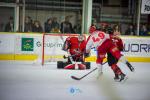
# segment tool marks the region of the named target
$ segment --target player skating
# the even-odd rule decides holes
[[[104,32],[96,30],[96,29],[94,26],[90,28],[90,32],[91,34],[88,38],[86,48],[86,54],[89,54],[92,47],[94,46],[96,48],[97,52],[97,61],[96,59],[97,66],[99,69],[99,74],[102,74],[102,64],[103,60],[105,57],[106,53],[110,52],[114,57],[122,62],[127,65],[132,72],[134,71],[134,68],[132,66],[120,52],[116,46],[116,44],[115,46],[111,40],[113,37],[114,39],[114,36],[109,34],[107,34]],[[126,75],[121,73],[117,73],[119,74],[120,81],[124,80],[126,77]]]
[[[115,75],[114,80],[117,81],[121,81],[119,77],[119,75],[125,76],[123,75],[125,75],[118,66],[117,63],[118,63],[118,59],[113,56],[109,51],[107,54],[107,58],[108,64],[111,68],[113,71]],[[109,34],[113,34],[111,35],[117,36],[111,39],[112,41],[120,51],[123,51],[123,43],[122,39],[118,37],[120,35],[120,31],[118,31],[114,28],[119,27],[118,25],[114,25],[113,29],[109,28],[107,28],[107,33]]]

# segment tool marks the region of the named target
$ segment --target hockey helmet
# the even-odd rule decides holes
[[[84,36],[80,34],[78,37],[78,39],[81,43],[84,39]]]
[[[113,29],[111,27],[107,27],[106,29],[106,33],[109,34],[113,34]]]

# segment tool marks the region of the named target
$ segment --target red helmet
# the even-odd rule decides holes
[[[90,35],[91,34],[95,31],[96,31],[96,27],[95,26],[91,26],[89,30]]]

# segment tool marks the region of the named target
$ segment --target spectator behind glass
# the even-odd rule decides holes
[[[43,29],[39,21],[35,20],[37,21],[34,21],[34,26],[33,24],[32,32],[43,32]]]
[[[52,19],[50,18],[45,22],[44,29],[45,27],[45,32],[48,33],[50,33],[52,30]]]
[[[120,29],[119,25],[114,25],[113,28],[113,34],[116,35],[121,35],[121,27]]]
[[[32,32],[32,21],[31,17],[27,16],[25,18],[25,23],[24,32]]]
[[[60,32],[60,28],[59,30],[60,27],[59,23],[57,21],[57,17],[54,17],[52,21],[52,28],[51,32],[58,33]]]
[[[126,31],[125,30],[125,35],[137,35],[135,33],[135,29],[133,25],[131,23]]]
[[[72,17],[70,16],[66,16],[65,19],[65,21],[61,23],[61,29],[60,29],[62,33],[74,33],[74,31],[72,27],[72,25],[69,21],[69,19]]]
[[[140,30],[139,35],[142,36],[148,36],[148,31],[147,26],[143,24],[140,28]]]
[[[150,37],[150,24],[148,24],[147,26],[147,30],[148,32],[147,33]]]
[[[0,31],[3,31],[5,26],[4,23],[0,23]]]
[[[108,27],[109,27],[109,24],[107,23],[100,23],[101,27],[101,31],[106,32]]]
[[[78,20],[76,25],[74,26],[74,30],[76,34],[81,34],[81,22],[83,21],[79,20]]]
[[[6,24],[5,29],[4,31],[7,32],[13,32],[14,30],[14,22],[13,17],[10,17],[9,20],[10,21]]]

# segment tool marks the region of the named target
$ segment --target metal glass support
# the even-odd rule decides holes
[[[25,0],[23,0],[23,4],[22,13],[22,32],[24,32],[25,22]]]
[[[93,0],[83,0],[83,4],[82,17],[82,33],[86,33],[87,34],[89,30],[90,25],[91,27],[92,15],[92,6]]]
[[[138,9],[137,22],[137,35],[139,35],[140,22],[141,12],[141,0],[138,0]]]
[[[19,0],[16,0],[15,12],[14,10],[15,13],[14,14],[14,32],[19,31]]]

